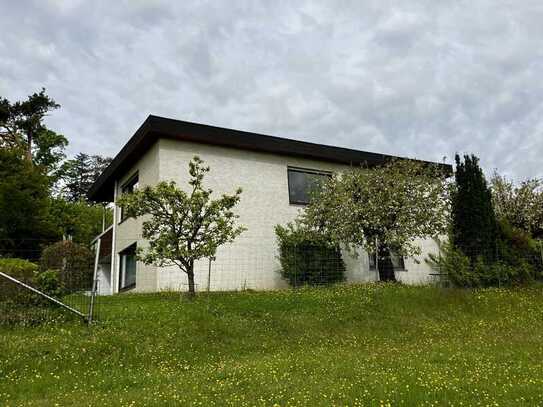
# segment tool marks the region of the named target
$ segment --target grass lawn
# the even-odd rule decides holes
[[[191,303],[173,294],[149,295],[124,295],[100,299],[101,322],[90,328],[76,322],[28,328],[0,328],[0,405],[56,405],[282,405],[543,405],[543,288],[466,291],[419,287],[371,284],[367,285],[257,293],[249,292],[202,295]]]

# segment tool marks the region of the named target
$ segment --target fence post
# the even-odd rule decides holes
[[[376,281],[380,281],[379,264],[379,246],[377,237],[375,237],[375,263],[376,277]]]
[[[298,278],[297,274],[298,268],[298,258],[301,253],[298,248],[297,244],[295,244],[294,247],[294,261],[295,265],[294,270],[294,282],[293,286],[295,290],[296,289],[298,288]]]
[[[211,270],[211,265],[213,260],[214,262],[215,258],[214,256],[210,257],[209,256],[208,274],[207,291],[209,294],[210,290],[210,286]]]
[[[92,323],[94,308],[94,304],[96,295],[98,280],[98,266],[100,258],[101,244],[101,238],[99,238],[96,243],[95,259],[94,264],[93,273],[93,277],[91,291],[91,297],[90,304],[88,312],[88,319],[87,317],[88,325]]]
[[[96,280],[93,280],[93,285],[91,293],[91,296],[87,321],[89,325],[93,322],[94,310],[95,301],[97,293],[98,281],[98,279],[94,279]]]

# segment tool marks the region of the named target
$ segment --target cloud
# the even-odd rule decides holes
[[[79,151],[114,155],[149,113],[298,139],[439,161],[446,155],[450,163],[455,151],[477,153],[488,172],[494,168],[517,178],[543,176],[540,158],[543,152],[543,88],[539,76],[543,69],[543,25],[543,3],[537,1],[514,2],[503,0],[440,2],[431,1],[255,2],[167,2],[143,1],[109,2],[63,1],[7,2],[0,17],[4,35],[0,39],[0,94],[11,99],[22,98],[43,86],[63,107],[48,118],[49,125],[69,137],[71,154]]]

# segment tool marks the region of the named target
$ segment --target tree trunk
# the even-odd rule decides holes
[[[27,147],[26,156],[28,161],[31,162],[32,162],[32,146],[33,138],[32,133],[33,132],[29,131],[27,137]]]
[[[191,261],[189,266],[189,270],[187,271],[188,281],[189,290],[188,291],[189,297],[193,298],[195,295],[195,290],[194,271],[194,263],[195,262]]]

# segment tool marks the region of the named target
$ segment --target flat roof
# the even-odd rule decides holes
[[[281,155],[299,157],[356,166],[363,165],[370,167],[382,164],[392,159],[399,158],[406,159],[408,158],[307,142],[284,138],[184,121],[150,115],[133,135],[91,187],[88,192],[89,199],[98,202],[113,202],[114,181],[123,176],[134,164],[157,140],[161,138],[192,142]],[[416,160],[424,163],[441,165],[446,173],[452,173],[452,166],[448,164],[434,163],[426,161]]]

